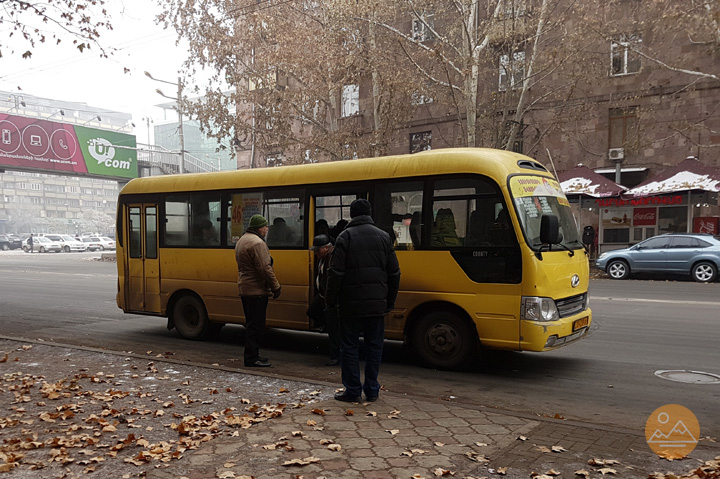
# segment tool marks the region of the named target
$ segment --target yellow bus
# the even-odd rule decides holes
[[[118,306],[125,312],[167,317],[169,329],[175,328],[182,338],[199,339],[227,324],[241,324],[245,321],[238,291],[234,245],[254,213],[266,216],[270,225],[267,240],[283,295],[269,304],[267,327],[309,330],[310,324],[306,311],[314,293],[314,253],[308,249],[315,234],[327,231],[335,235],[349,218],[349,205],[356,197],[371,201],[375,224],[393,235],[401,272],[400,290],[394,310],[386,318],[386,339],[405,341],[428,366],[451,369],[471,361],[480,347],[520,351],[548,351],[586,336],[592,321],[588,303],[589,264],[568,202],[554,176],[536,160],[515,153],[490,149],[468,148],[426,151],[417,154],[259,169],[140,178],[131,180],[120,192],[117,219]]]

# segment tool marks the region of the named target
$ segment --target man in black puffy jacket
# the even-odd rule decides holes
[[[351,221],[337,238],[330,266],[326,296],[327,307],[332,310],[336,309],[340,319],[342,381],[345,389],[335,395],[335,399],[347,402],[359,402],[364,391],[367,401],[377,401],[381,384],[377,381],[382,354],[384,335],[384,316],[394,308],[399,287],[400,269],[393,247],[393,242],[388,234],[375,226],[371,216],[371,204],[366,199],[356,199],[350,206]],[[363,335],[366,352],[364,383],[360,378],[359,355],[360,333]]]

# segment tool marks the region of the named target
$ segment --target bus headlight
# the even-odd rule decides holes
[[[538,321],[554,321],[560,318],[555,302],[551,298],[541,297],[522,297],[521,306],[521,320]]]

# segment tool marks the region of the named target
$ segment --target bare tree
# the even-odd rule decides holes
[[[0,28],[9,32],[9,39],[18,38],[29,48],[18,51],[10,46],[10,54],[21,54],[24,59],[32,56],[32,50],[40,43],[51,41],[55,44],[60,44],[64,38],[72,39],[72,44],[81,52],[93,45],[99,46],[98,41],[102,30],[112,29],[107,11],[104,6],[106,0],[39,0],[35,1],[19,0],[0,0]],[[4,55],[3,50],[8,48],[6,39],[4,43],[0,38],[0,58]]]

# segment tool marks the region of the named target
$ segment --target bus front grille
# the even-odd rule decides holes
[[[567,317],[581,312],[586,309],[586,293],[578,295],[558,300],[557,299],[556,304],[560,318]]]

